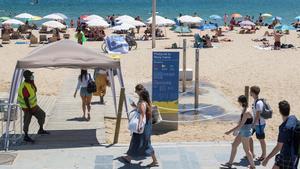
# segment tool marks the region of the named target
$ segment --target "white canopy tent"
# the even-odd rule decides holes
[[[18,60],[16,66],[13,77],[11,85],[10,93],[8,103],[8,119],[6,125],[5,141],[4,148],[7,150],[9,146],[9,131],[11,114],[13,105],[17,104],[17,95],[19,86],[21,83],[23,78],[22,74],[25,69],[48,68],[52,68],[56,69],[60,68],[83,69],[92,69],[99,68],[107,70],[110,78],[114,104],[115,111],[117,116],[117,102],[114,79],[114,71],[116,71],[119,81],[121,88],[124,88],[124,84],[122,75],[121,70],[120,61],[116,61],[96,51],[82,46],[73,41],[69,40],[62,40],[57,42],[47,45],[41,47],[34,50],[22,59]],[[127,112],[127,106],[125,100],[125,107]]]

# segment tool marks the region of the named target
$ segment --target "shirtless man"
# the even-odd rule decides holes
[[[275,39],[274,46],[274,50],[280,50],[281,46],[281,37],[283,36],[279,31],[275,31],[277,32],[274,32],[274,41]]]

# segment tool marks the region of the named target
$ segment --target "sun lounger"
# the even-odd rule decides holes
[[[55,42],[57,41],[57,37],[51,37],[49,38],[48,39],[49,44],[50,43]]]
[[[195,35],[191,34],[180,34],[182,35],[178,35],[178,37],[193,37]]]
[[[3,34],[2,37],[2,44],[9,44],[10,42],[10,35],[8,34]]]
[[[31,36],[30,41],[29,47],[30,45],[30,47],[37,46],[38,46],[39,42],[38,44],[38,40],[37,37],[33,36]]]
[[[43,25],[39,31],[39,33],[49,33],[49,31],[47,31],[47,27],[44,26]]]
[[[65,39],[69,39],[70,38],[70,34],[63,34],[63,38]]]
[[[14,31],[11,36],[11,39],[18,39],[22,37],[20,35],[19,32]]]
[[[40,35],[39,42],[41,44],[47,44],[48,42],[47,36],[45,35]]]
[[[202,48],[204,45],[204,41],[203,40],[198,33],[194,35],[194,41],[195,39],[194,46],[196,48]]]

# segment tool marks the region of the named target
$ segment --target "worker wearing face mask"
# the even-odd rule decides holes
[[[45,120],[45,112],[38,106],[37,101],[37,94],[36,96],[37,89],[34,83],[34,79],[33,72],[29,71],[30,70],[25,70],[23,73],[24,79],[25,79],[21,84],[18,91],[18,103],[19,105],[22,109],[24,113],[24,125],[23,130],[25,134],[24,139],[24,141],[33,143],[34,141],[33,139],[29,137],[28,132],[28,131],[32,116],[35,116],[38,121],[38,123],[40,127],[38,133],[39,134],[50,134],[49,132],[43,129],[43,127]]]

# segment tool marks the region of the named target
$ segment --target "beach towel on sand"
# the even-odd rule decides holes
[[[119,36],[113,35],[114,36],[109,36],[105,39],[106,45],[106,51],[107,49],[108,53],[113,54],[124,54],[128,53],[129,49],[129,48],[128,44],[123,36]]]

